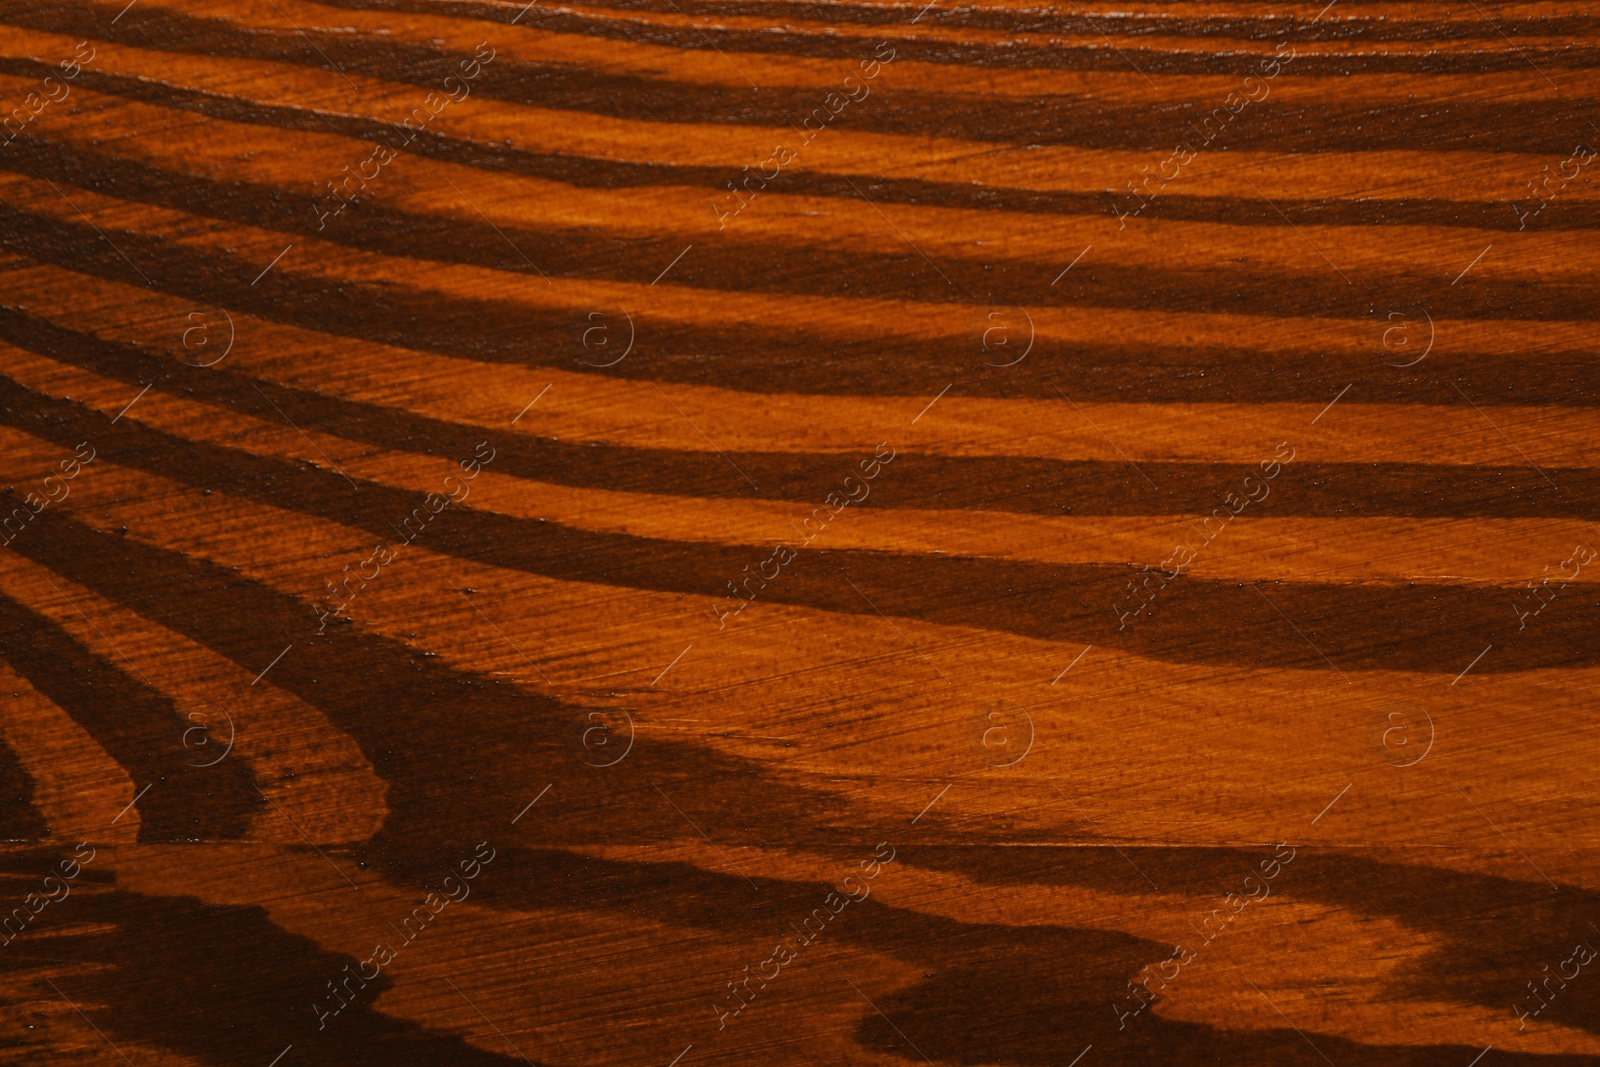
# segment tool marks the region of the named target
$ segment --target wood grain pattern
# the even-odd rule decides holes
[[[853,0],[11,0],[0,11],[0,1005],[0,1063],[212,1065],[858,1065],[1357,1064],[1455,1067],[1600,1062],[1600,800],[1594,792],[1600,395],[1595,287],[1600,16],[1574,2],[857,2]]]

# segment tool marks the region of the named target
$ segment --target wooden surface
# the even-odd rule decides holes
[[[0,487],[8,494],[0,566],[1,1063],[303,1065],[1460,1065],[1600,1062],[1600,810],[1595,785],[1600,470],[1595,276],[1600,19],[1584,3],[939,2],[347,0],[7,0],[0,8]]]

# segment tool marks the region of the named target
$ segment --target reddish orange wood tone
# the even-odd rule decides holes
[[[923,1],[719,0],[16,0],[0,8],[0,890],[0,1063],[168,1065],[810,1065],[1473,1065],[1600,1063],[1600,810],[1593,787],[1600,555],[1595,265],[1600,20],[1583,4]]]

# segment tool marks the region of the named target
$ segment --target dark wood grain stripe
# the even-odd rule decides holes
[[[807,506],[836,491],[840,469],[853,469],[856,457],[831,453],[734,451],[729,458],[757,484],[705,453],[568,441],[523,434],[503,438],[497,431],[335,397],[217,368],[202,375],[161,355],[72,331],[41,317],[0,305],[0,340],[139,387],[148,385],[174,395],[191,396],[237,413],[276,422],[288,411],[297,425],[397,451],[468,456],[486,433],[496,439],[496,472],[579,488],[731,499],[780,500]],[[898,454],[893,463],[893,477],[858,507],[997,511],[1042,515],[1208,515],[1259,470],[1252,463],[1147,461],[1136,470],[1123,461]],[[1299,460],[1270,497],[1272,513],[1280,518],[1320,516],[1442,518],[1591,518],[1600,489],[1600,467],[1538,469],[1461,464],[1327,463]],[[956,495],[953,485],[971,487]]]
[[[967,4],[940,4],[927,11],[916,24],[932,28],[992,29],[1009,34],[1106,34],[1116,40],[1134,40],[1142,36],[1221,38],[1230,40],[1365,41],[1500,41],[1499,30],[1509,36],[1600,37],[1600,21],[1587,13],[1487,20],[1468,10],[1453,11],[1443,4],[1438,18],[1350,15],[1349,8],[1364,6],[1367,0],[1343,0],[1334,16],[1323,20],[1291,13],[1200,15],[1121,10],[1111,12],[1046,10],[1038,8]],[[925,8],[925,3],[821,3],[804,0],[591,0],[585,8],[670,15],[677,9],[690,16],[752,17],[802,20],[902,29]],[[457,1],[443,5],[424,5],[413,0],[318,0],[326,5],[359,10],[402,10],[433,14],[469,11],[476,17],[498,21],[498,12],[488,4]]]
[[[549,367],[634,380],[670,381],[744,390],[828,394],[932,396],[959,376],[963,392],[983,396],[1055,397],[1058,386],[1081,400],[1179,402],[1326,402],[1355,382],[1363,385],[1360,397],[1366,403],[1460,403],[1455,380],[1464,381],[1480,405],[1539,403],[1585,407],[1597,403],[1600,370],[1589,356],[1576,351],[1450,355],[1404,370],[1384,365],[1396,358],[1379,343],[1384,320],[1373,316],[1371,356],[1300,354],[1252,351],[1247,336],[1236,349],[1147,347],[1110,343],[1065,343],[1043,339],[1028,363],[1000,372],[986,365],[976,318],[971,335],[940,344],[895,336],[843,338],[800,330],[778,334],[719,324],[688,324],[638,315],[635,355],[610,368],[595,368],[579,343],[588,309],[541,310],[501,300],[473,300],[397,286],[306,277],[283,267],[252,287],[254,265],[220,252],[173,247],[161,240],[119,232],[116,242],[164,292],[302,328],[480,362]],[[0,229],[0,248],[124,284],[134,278],[127,262],[91,228],[0,208],[12,224]],[[415,315],[419,305],[431,309],[427,320]],[[1471,384],[1495,380],[1492,391]]]
[[[1309,669],[1398,670],[1455,675],[1489,643],[1502,649],[1474,669],[1483,673],[1600,663],[1600,652],[1584,636],[1600,617],[1600,606],[1570,599],[1541,622],[1537,640],[1516,637],[1520,623],[1508,591],[1449,585],[1373,586],[1280,581],[1251,587],[1236,581],[1183,578],[1161,591],[1152,615],[1125,626],[1116,608],[1131,601],[1132,567],[1091,564],[1076,565],[849,550],[809,550],[804,564],[760,591],[766,601],[850,614],[884,613],[962,628],[974,624],[974,592],[983,596],[982,627],[1042,639],[1103,645],[1169,661]],[[0,379],[0,421],[53,441],[93,439],[108,461],[360,528],[384,539],[394,533],[393,521],[423,506],[422,495],[365,481],[353,490],[340,474],[191,441],[129,423],[112,426],[106,416]],[[771,555],[766,547],[694,544],[582,530],[552,522],[533,522],[473,509],[451,508],[435,516],[428,528],[430,550],[478,562],[562,579],[724,598],[741,569]]]
[[[7,841],[38,841],[50,831],[43,816],[34,805],[36,783],[5,739],[0,737],[0,839]],[[0,701],[9,701],[17,695],[0,692]]]
[[[1482,276],[1457,280],[1400,269],[1390,273],[1325,271],[1291,278],[1203,265],[1089,264],[1054,283],[1055,262],[942,256],[936,271],[912,248],[837,251],[755,238],[726,236],[674,271],[674,284],[706,289],[784,295],[850,297],[869,292],[880,298],[990,306],[1067,306],[1200,313],[1372,320],[1374,294],[1405,293],[1409,303],[1425,306],[1434,318],[1587,321],[1600,316],[1590,289],[1581,283]],[[62,158],[63,152],[18,153],[0,165],[42,177],[71,175],[99,193],[201,212],[209,217],[314,237],[385,255],[470,264],[514,273],[634,283],[684,250],[686,238],[670,232],[643,238],[598,234],[587,228],[530,227],[454,220],[364,204],[355,211],[361,222],[322,228],[312,207],[316,197],[237,181],[224,183],[141,166],[96,170],[89,159]],[[26,252],[28,238],[68,245],[55,259],[73,263],[86,228],[48,233],[39,218],[11,212],[7,220],[19,237],[7,246]],[[817,268],[800,276],[787,267],[801,254]],[[122,232],[114,240],[151,244],[151,238]],[[1291,231],[1279,230],[1280,239],[1299,240]],[[174,259],[161,248],[157,259]]]
[[[1297,151],[1474,148],[1554,153],[1569,151],[1590,110],[1586,101],[1472,101],[1286,105],[1267,98],[1224,134],[1228,147]],[[953,136],[976,140],[1170,151],[1174,143],[1196,139],[1193,127],[1224,101],[1211,95],[1163,104],[1163,122],[1149,122],[1149,105],[1115,105],[1085,97],[1017,98],[998,114],[984,97],[882,86],[840,121],[849,128],[880,133]],[[786,129],[822,105],[825,90],[771,86],[756,94],[742,86],[692,85],[573,66],[498,57],[472,90],[485,98],[653,122],[758,125]],[[188,17],[155,8],[117,28],[118,42],[191,53],[318,67],[332,61],[346,71],[435,91],[470,55],[397,40],[307,31],[315,49],[293,30],[252,29],[224,20]],[[1288,69],[1296,76],[1527,70],[1527,61],[1562,69],[1600,64],[1594,52],[1529,48],[1527,60],[1503,51],[1432,55],[1300,54]],[[943,42],[894,41],[894,58],[981,66],[1076,69],[1126,69],[1127,60],[1102,46],[1047,48]],[[850,65],[872,56],[875,42],[711,30],[723,50],[825,56]],[[1152,52],[1139,48],[1134,62],[1149,73],[1254,75],[1270,53]],[[99,6],[66,0],[48,5],[12,7],[3,16],[11,25],[63,34],[99,33]],[[702,32],[584,21],[586,31],[680,48],[707,48]]]
[[[821,836],[843,816],[839,802],[819,791],[786,784],[752,762],[672,739],[637,737],[637,752],[608,775],[596,775],[578,738],[589,710],[499,679],[453,668],[401,641],[345,623],[321,631],[307,604],[206,560],[91,528],[56,508],[35,519],[37,536],[15,544],[24,555],[255,672],[282,648],[266,645],[267,635],[295,646],[271,669],[270,683],[303,699],[354,739],[390,788],[386,826],[376,843],[376,856],[384,865],[414,854],[419,841],[440,849],[468,847],[489,833],[503,840],[509,816],[507,795],[519,795],[532,778],[554,782],[551,809],[560,813],[553,829],[542,819],[550,840],[583,843],[603,824],[617,840],[650,841],[676,829],[678,816],[662,804],[646,776],[652,774],[696,782],[702,796],[749,799]],[[484,730],[502,730],[533,738],[515,765],[484,763],[481,745]],[[398,745],[393,731],[399,718],[433,738],[425,751]],[[429,799],[446,787],[475,781],[447,810]],[[411,495],[364,485],[363,499],[389,496],[376,504],[413,501]]]
[[[1286,215],[1307,226],[1419,226],[1515,231],[1523,225],[1509,200],[1478,201],[1432,197],[1274,198],[1275,207],[1258,198],[1196,195],[1169,190],[1147,204],[1139,219],[1227,223],[1231,225],[1280,228]],[[802,169],[784,173],[771,195],[859,200],[863,193],[874,202],[1026,214],[1113,216],[1110,191],[1055,191]],[[417,155],[481,169],[599,189],[662,186],[698,186],[720,194],[735,168],[632,161],[563,153],[542,153],[503,143],[492,144],[421,130],[405,150]],[[335,134],[378,144],[392,135],[392,127],[375,119],[289,104],[274,104],[103,71],[84,70],[78,84],[91,91],[234,122],[288,130]],[[44,167],[68,180],[87,169],[109,188],[164,188],[205,179],[190,174],[179,175],[115,154],[53,144],[29,131],[0,154],[0,162],[22,174]],[[1557,211],[1534,221],[1540,231],[1600,229],[1600,202],[1570,199]],[[42,80],[52,68],[36,60],[0,56],[0,73]],[[227,203],[231,185],[212,182],[210,191]],[[1140,148],[1168,152],[1172,146],[1157,137]],[[1550,151],[1566,153],[1573,146],[1564,141]],[[187,208],[202,209],[206,202],[190,199]],[[279,196],[302,195],[282,187]],[[473,219],[458,219],[456,224],[471,227]]]
[[[447,1062],[472,1067],[506,1067],[535,1064],[507,1051],[505,1055],[487,1051],[462,1036],[409,1022],[373,1005],[378,996],[394,988],[395,978],[380,973],[342,1013],[320,1029],[311,1004],[338,1005],[325,984],[359,968],[357,958],[321,948],[314,940],[282,929],[261,906],[225,906],[182,895],[144,894],[121,889],[66,901],[80,927],[30,949],[48,955],[57,987],[86,1013],[94,1026],[116,1045],[168,1051],[192,1063],[218,1064],[267,1063],[291,1045],[294,1064],[337,1065],[391,1064],[418,1067]],[[33,983],[41,989],[40,1006],[58,1010],[62,1001],[39,978]],[[376,917],[377,938],[389,937]],[[338,892],[356,893],[341,883]]]
[[[1204,1065],[1243,1057],[1259,1063],[1323,1064],[1293,1028],[1229,1029],[1152,1017],[1122,1033],[1102,994],[1145,963],[1172,951],[1119,933],[1049,923],[1020,927],[952,919],[889,906],[869,897],[830,925],[826,937],[902,960],[922,976],[880,1006],[905,1037],[942,1062],[1055,1065],[1060,1049],[1094,1043],[1111,1063]],[[1498,1007],[1493,991],[1516,976],[1519,963],[1560,947],[1562,932],[1582,926],[1587,911],[1583,892],[1573,886],[1531,897],[1528,883],[1306,851],[1297,896],[1340,906],[1362,905],[1428,929],[1448,942],[1428,957],[1433,963],[1470,956],[1475,970],[1450,974],[1429,987],[1471,1003]],[[762,939],[826,895],[828,886],[768,880],[752,895],[737,875],[666,864],[634,864],[541,849],[518,857],[546,877],[496,885],[486,896],[499,905],[535,909],[560,908],[577,899],[604,912]],[[994,850],[907,847],[895,860],[970,875],[978,885],[1073,885],[1143,896],[1149,888],[1111,848],[1038,848]],[[1260,859],[1260,851],[1223,848],[1135,849],[1130,862],[1153,876],[1166,891],[1208,900],[1217,884]],[[1319,1036],[1317,1045],[1344,1053],[1343,1062],[1442,1066],[1479,1050],[1440,1045],[1371,1045]],[[1507,1062],[1528,1064],[1585,1063],[1589,1057],[1507,1055]],[[1594,1031],[1582,1000],[1563,1011],[1562,1021]],[[861,1037],[890,1053],[892,1035],[869,1025]],[[1433,893],[1449,894],[1453,904],[1444,910],[1427,907]],[[712,821],[719,813],[709,805],[694,805],[692,816]],[[1426,996],[1420,981],[1403,983],[1407,991]],[[998,1028],[992,1022],[1002,1009],[1012,1025]],[[712,823],[725,838],[738,830]],[[729,900],[749,901],[731,910]]]
[[[189,725],[168,696],[131,674],[125,666],[104,660],[48,619],[9,596],[0,593],[0,656],[84,729],[129,774],[138,790],[153,785],[137,802],[140,841],[192,841],[243,838],[252,815],[262,808],[246,763],[237,757],[208,768],[196,768],[192,749],[185,746],[183,732]],[[35,522],[9,547],[21,549],[26,539],[48,536]],[[21,504],[13,493],[0,496],[7,511]]]
[[[841,36],[795,33],[779,35],[750,30],[683,28],[604,18],[534,5],[517,23],[542,30],[641,42],[694,51],[716,49],[732,52],[854,59],[862,42]],[[1589,69],[1600,60],[1584,49],[1559,50],[1535,47],[1516,52],[1499,49],[1458,53],[1438,51],[1421,54],[1364,52],[1305,55],[1295,61],[1303,73],[1331,76],[1404,72],[1431,73],[1476,73],[1529,70],[1528,62],[1555,69]],[[905,41],[900,56],[930,63],[1007,68],[1085,70],[1125,73],[1130,61],[1102,44],[1078,46],[1001,45],[933,39]],[[1261,54],[1220,51],[1162,51],[1126,48],[1138,69],[1152,75],[1217,74],[1249,74]],[[329,5],[361,10],[395,10],[437,15],[440,8],[423,0],[333,0]],[[480,4],[467,1],[452,4],[447,10],[488,22],[509,24],[518,14],[518,8],[507,4]],[[904,24],[909,24],[916,11],[907,9]]]

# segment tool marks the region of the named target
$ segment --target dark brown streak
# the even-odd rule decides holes
[[[1288,106],[1264,101],[1250,121],[1229,132],[1229,145],[1295,150],[1469,147],[1491,143],[1504,151],[1514,141],[1525,150],[1562,151],[1587,114],[1584,101],[1504,102],[1427,101],[1413,104]],[[1163,102],[1171,123],[1151,123],[1149,105],[1108,105],[1088,97],[1059,96],[1013,99],[998,113],[982,95],[895,89],[884,84],[871,91],[878,103],[849,112],[848,125],[857,130],[1106,147],[1171,148],[1167,140],[1222,100]],[[500,57],[474,85],[473,93],[509,102],[578,110],[644,121],[757,124],[780,128],[821,106],[828,90],[772,87],[753,94],[745,87],[678,83],[560,63],[543,63]],[[289,30],[248,28],[223,20],[152,10],[115,33],[117,42],[194,54],[265,60],[325,71],[323,54],[345,72],[436,90],[469,55],[393,39],[307,31],[319,51],[307,50],[305,37]],[[536,9],[529,14],[547,30],[577,32],[686,49],[821,56],[852,62],[872,55],[875,39],[654,27]],[[895,40],[895,62],[913,60],[980,67],[1089,70],[1123,69],[1124,58],[1103,47],[999,46],[966,42]],[[1496,50],[1389,56],[1381,53],[1317,54],[1302,52],[1291,61],[1294,76],[1342,77],[1400,72],[1461,73],[1527,69],[1523,56]],[[1252,75],[1271,51],[1163,52],[1138,49],[1130,53],[1142,72],[1169,75]],[[96,34],[96,6],[76,0],[50,0],[49,5],[13,6],[2,17],[12,25],[62,34]],[[1595,49],[1524,49],[1544,69],[1593,69],[1600,61]],[[1516,117],[1515,122],[1492,122],[1496,115]]]
[[[839,575],[843,571],[884,614],[966,629],[978,618],[989,629],[1049,640],[1113,647],[1175,662],[1287,667],[1405,670],[1452,675],[1488,641],[1505,645],[1476,668],[1479,673],[1600,663],[1600,649],[1587,639],[1600,608],[1575,598],[1542,621],[1538,641],[1516,640],[1513,614],[1504,590],[1444,585],[1375,586],[1290,582],[1273,583],[1270,607],[1254,589],[1237,582],[1182,577],[1161,592],[1152,617],[1119,624],[1117,606],[1132,606],[1132,567],[1092,564],[1069,565],[855,550],[805,549],[806,562],[760,591],[760,600],[855,615],[871,610]],[[394,533],[393,522],[424,506],[419,494],[365,481],[354,491],[335,473],[180,438],[127,421],[112,426],[106,416],[0,378],[0,421],[53,441],[93,439],[109,461],[192,485],[205,485],[255,501],[359,528],[386,540]],[[696,544],[590,531],[467,508],[443,510],[428,527],[427,547],[434,552],[569,581],[725,597],[743,567],[770,554],[757,546]],[[1373,631],[1372,619],[1392,620],[1388,629]],[[25,547],[37,551],[46,538],[32,536]],[[987,600],[975,614],[972,598],[981,591]],[[252,647],[244,661],[256,662],[262,650]]]
[[[253,778],[244,757],[238,753],[210,768],[195,767],[223,747],[222,718],[214,710],[201,719],[217,730],[203,749],[185,746],[185,731],[196,724],[182,716],[170,697],[128,674],[122,665],[94,653],[52,621],[9,596],[0,593],[0,656],[84,729],[89,736],[127,771],[136,792],[156,783],[137,803],[140,841],[192,841],[242,838],[260,807],[252,787]],[[23,530],[11,548],[22,549],[27,538],[50,536],[36,522]],[[22,505],[14,494],[2,494],[6,510]],[[107,824],[115,813],[106,812]]]

